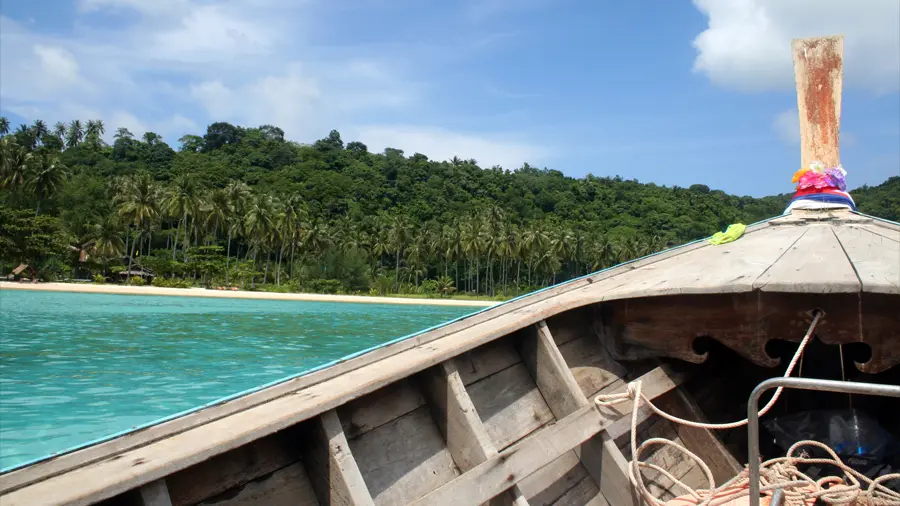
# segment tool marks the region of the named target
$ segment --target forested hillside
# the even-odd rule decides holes
[[[136,272],[135,264],[154,271],[156,285],[228,284],[265,289],[360,293],[423,293],[445,295],[454,291],[506,297],[712,234],[733,222],[749,223],[782,213],[790,195],[758,198],[732,196],[697,183],[689,188],[666,187],[609,177],[570,178],[559,172],[526,165],[516,170],[479,167],[476,160],[431,161],[426,155],[390,149],[376,155],[360,142],[344,143],[337,131],[309,145],[287,141],[278,127],[241,128],[227,123],[213,123],[203,136],[184,135],[177,151],[152,131],[139,138],[119,127],[110,146],[103,141],[104,125],[98,121],[59,123],[52,127],[39,120],[11,131],[6,118],[0,118],[0,184],[0,258],[4,274],[24,262],[42,279],[83,278],[117,280],[122,272]],[[900,217],[900,178],[894,177],[878,187],[864,187],[853,192],[861,211],[896,220]]]

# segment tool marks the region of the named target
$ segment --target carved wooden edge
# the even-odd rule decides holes
[[[312,486],[320,503],[345,506],[374,506],[373,500],[351,451],[337,414],[335,410],[330,410],[316,417],[315,421],[312,441],[304,459]]]

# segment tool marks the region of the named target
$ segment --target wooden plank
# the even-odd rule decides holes
[[[160,479],[144,485],[140,489],[140,495],[144,506],[172,506],[168,490],[165,479]]]
[[[567,492],[582,481],[588,474],[575,451],[570,451],[555,460],[522,480],[518,485],[532,506],[547,506],[554,503]]]
[[[598,301],[597,294],[584,293],[583,289],[629,271],[709,246],[703,242],[696,242],[554,287],[360,356],[242,397],[102,443],[4,474],[0,478],[0,493],[8,505],[20,500],[29,505],[32,493],[47,505],[55,501],[66,503],[99,501],[234,448],[251,439],[262,437],[294,423],[319,414],[406,376],[558,313]],[[138,470],[122,464],[109,465],[113,456],[153,463]],[[20,488],[42,481],[48,482],[31,491],[11,495]],[[303,396],[300,404],[312,406],[301,409],[295,396],[302,391],[315,392],[314,396]],[[207,443],[199,446],[184,443],[182,437]],[[243,418],[255,420],[251,430],[240,422]],[[239,417],[217,425],[212,425],[231,415]],[[71,476],[55,480],[60,474],[79,470]],[[764,223],[748,229],[748,234],[768,225]],[[201,428],[204,435],[195,437],[195,430]],[[279,414],[264,419],[263,412]],[[359,386],[361,376],[366,379],[364,388]],[[317,391],[330,392],[320,399]]]
[[[900,227],[895,226],[893,227],[889,227],[880,223],[871,225],[865,224],[853,224],[848,226],[848,228],[855,228],[868,231],[873,234],[877,235],[894,242],[900,242]]]
[[[540,430],[413,503],[416,506],[459,506],[480,504],[506,490],[609,426],[615,419],[603,415],[590,404],[563,419]],[[646,385],[645,393],[652,400],[675,387],[674,383],[668,379],[667,367],[660,367],[641,377]],[[623,388],[614,393],[624,392]]]
[[[542,395],[556,419],[560,419],[589,403],[567,365],[555,342],[545,321],[540,321],[535,327],[534,332],[522,341],[522,354],[524,362]]]
[[[522,358],[516,350],[513,343],[513,338],[522,332],[518,331],[509,336],[497,340],[453,358],[453,362],[463,382],[466,386],[521,362]]]
[[[486,504],[489,506],[530,506],[530,504],[526,497],[522,494],[517,485],[509,490],[493,498]]]
[[[571,415],[526,438],[518,444],[506,450],[420,499],[412,504],[418,506],[456,506],[480,504],[501,493],[515,484],[524,477],[531,474],[573,448],[589,437],[603,429],[603,422],[597,411],[591,406],[585,406]]]
[[[380,505],[407,504],[458,476],[459,472],[426,406],[422,406],[416,410],[374,430],[350,442],[350,448],[375,504]]]
[[[468,386],[468,393],[487,432],[496,448],[501,450],[553,420],[553,414],[529,374],[525,365],[521,363]]]
[[[588,472],[593,477],[606,501],[612,506],[636,506],[640,504],[638,497],[629,479],[628,462],[617,447],[614,441],[605,430],[596,435],[581,445],[581,460]]]
[[[691,471],[697,465],[692,459],[682,452],[671,446],[654,445],[643,454],[642,460],[665,469],[676,478],[680,479]],[[669,440],[681,446],[685,446],[684,442],[678,437],[674,424],[662,418],[654,417],[638,428],[637,439],[639,443],[652,438],[661,438]],[[675,497],[683,492],[672,480],[658,472],[645,469],[642,473],[645,484],[652,495],[661,499],[667,500]],[[625,459],[630,461],[632,457],[630,445],[630,437],[623,437],[619,442],[619,448]],[[690,483],[696,488],[708,488],[709,484],[704,481],[699,483]]]
[[[672,424],[684,446],[700,457],[711,469],[717,484],[722,484],[731,479],[743,470],[743,466],[738,462],[713,431],[679,424]],[[663,411],[677,417],[701,423],[707,423],[707,419],[693,400],[687,396],[681,388],[677,388],[659,398],[656,405]],[[708,486],[704,479],[703,486]]]
[[[194,504],[287,466],[301,459],[301,451],[283,431],[258,440],[166,477],[173,506],[185,506]]]
[[[572,488],[568,490],[565,494],[552,504],[555,506],[610,506],[597,485],[590,476],[586,476]]]
[[[353,439],[371,430],[387,423],[416,409],[424,404],[424,400],[420,392],[406,378],[376,391],[364,397],[357,399],[337,408],[338,414],[347,439]]]
[[[834,231],[843,249],[850,260],[862,285],[862,289],[867,292],[894,294],[900,293],[900,243],[858,227],[834,227]]]
[[[589,335],[568,342],[558,347],[564,359],[568,365],[583,394],[589,398],[595,395],[603,388],[625,375],[626,371],[625,367],[613,360],[609,353],[603,346],[598,337],[594,335]]]
[[[432,408],[437,425],[447,443],[447,448],[460,470],[464,472],[485,461],[490,456],[496,455],[496,450],[477,413],[474,405],[453,362],[448,361],[423,373],[426,395]]]
[[[686,376],[675,371],[669,366],[665,364],[655,368],[638,379],[642,382],[642,392],[648,399],[653,399],[670,391],[682,383]],[[606,419],[611,420],[611,425],[625,416],[630,416],[633,404],[631,401],[626,401],[610,406],[602,406],[597,409]],[[603,389],[599,394],[612,394],[625,392],[627,388],[626,382],[620,380]],[[595,401],[592,397],[591,402]]]
[[[312,485],[321,504],[342,505],[350,506],[357,505],[373,505],[372,497],[367,489],[354,456],[342,429],[341,423],[336,412],[332,410],[319,415],[314,424],[314,433],[306,460],[313,473],[310,477]]]
[[[619,277],[607,284],[608,288],[603,297],[604,301],[640,297],[685,294],[746,292],[752,290],[754,281],[758,278],[802,237],[807,229],[803,227],[771,227],[765,230],[744,236],[732,243],[699,250],[688,256],[663,262]]]
[[[550,330],[557,347],[561,348],[571,341],[585,337],[594,336],[592,329],[596,316],[593,308],[587,307],[582,307],[563,313],[557,314],[545,320]]]
[[[805,234],[764,273],[754,283],[754,287],[766,292],[837,293],[859,292],[860,283],[847,256],[829,225],[807,225]]]
[[[319,506],[319,502],[311,485],[303,465],[298,462],[258,479],[248,483],[235,494],[224,494],[220,497],[216,497],[198,504],[198,506],[253,506],[257,505],[276,506]]]
[[[833,167],[840,163],[839,148],[839,138],[841,107],[843,38],[839,36],[798,39],[792,40],[792,48],[800,124],[801,144],[801,167],[809,167],[813,161],[820,161],[827,167]]]
[[[460,471],[465,472],[495,455],[497,452],[466,390],[454,361],[447,361],[422,373],[426,394],[438,427],[445,439],[448,450]],[[489,506],[528,506],[527,500],[515,486],[509,491],[489,501]]]

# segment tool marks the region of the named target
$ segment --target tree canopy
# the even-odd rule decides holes
[[[139,139],[125,128],[117,128],[111,146],[102,140],[106,128],[101,121],[58,123],[50,129],[41,119],[11,131],[5,117],[0,123],[0,230],[37,230],[42,240],[13,235],[0,241],[0,260],[40,266],[43,278],[85,275],[106,276],[131,269],[135,262],[155,273],[159,283],[241,284],[269,289],[338,292],[425,292],[445,295],[453,291],[496,296],[511,296],[711,234],[735,222],[750,223],[782,213],[790,198],[787,194],[761,198],[730,195],[698,183],[684,189],[605,176],[567,177],[559,171],[524,165],[516,170],[480,167],[475,160],[432,161],[426,155],[393,149],[374,154],[361,142],[344,142],[337,130],[309,145],[288,141],[279,127],[266,125],[250,129],[219,121],[208,126],[205,135],[183,135],[176,152],[160,135],[149,131]],[[900,176],[879,185],[852,191],[861,211],[894,220],[900,219]]]

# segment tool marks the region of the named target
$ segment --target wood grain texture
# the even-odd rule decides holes
[[[414,506],[455,506],[480,504],[510,488],[526,477],[547,465],[612,424],[617,417],[614,410],[609,416],[603,415],[590,404],[570,415],[540,430],[413,503]],[[647,386],[644,391],[648,398],[653,399],[675,387],[666,368],[660,367],[641,377]],[[624,385],[614,392],[625,391]]]
[[[198,506],[254,506],[258,505],[275,506],[320,506],[302,463],[299,462],[257,479],[246,484],[233,494],[223,494],[198,504]]]
[[[412,504],[416,506],[447,506],[480,504],[510,488],[523,478],[531,474],[573,448],[603,428],[602,420],[596,410],[590,406],[586,406],[571,415],[526,438],[518,444],[504,451]]]
[[[672,424],[679,439],[683,442],[685,447],[689,449],[709,465],[717,484],[722,484],[731,479],[743,470],[744,466],[739,463],[718,437],[715,431],[706,429],[677,424]],[[707,419],[694,401],[686,394],[682,388],[677,388],[658,399],[656,404],[661,410],[677,417],[701,423],[708,423]],[[704,475],[701,483],[688,483],[689,485],[704,487],[709,486]]]
[[[560,352],[584,395],[589,398],[593,396],[603,388],[623,376],[626,371],[625,367],[613,360],[608,351],[603,347],[598,336],[592,334],[567,342],[559,347]]]
[[[514,343],[523,335],[521,330],[455,357],[452,360],[463,382],[467,386],[486,377],[497,373],[521,362],[521,357],[515,348]]]
[[[460,470],[464,472],[483,462],[495,454],[496,450],[478,415],[475,407],[464,386],[459,374],[451,360],[422,373],[427,398],[438,427],[444,437],[449,451]]]
[[[629,478],[628,469],[628,462],[607,432],[603,431],[591,438],[581,445],[581,461],[588,472],[593,478],[604,498],[612,506],[636,506],[640,504]]]
[[[865,228],[853,226],[833,227],[837,238],[855,270],[864,291],[872,293],[900,294],[900,241],[894,241],[883,235],[876,234]],[[900,233],[895,234],[900,238]]]
[[[408,379],[404,379],[387,386],[368,395],[345,404],[337,409],[341,423],[347,439],[352,439],[408,413],[423,405],[425,401],[417,388]]]
[[[802,237],[754,282],[753,286],[763,291],[797,293],[852,293],[859,292],[861,287],[852,265],[830,225],[808,225]]]
[[[285,467],[301,459],[301,452],[295,441],[285,432],[279,432],[215,457],[192,467],[172,474],[166,478],[173,506],[185,506],[192,505],[236,487]]]
[[[460,474],[427,407],[423,406],[414,411],[367,433],[350,442],[351,451],[376,505],[407,504],[454,478]]]
[[[341,506],[372,506],[373,501],[364,481],[354,456],[342,429],[341,423],[336,412],[332,410],[318,416],[312,425],[312,436],[305,460],[311,473],[310,480],[320,503]]]
[[[680,479],[696,467],[696,463],[685,454],[670,446],[655,445],[648,448],[642,455],[642,460],[665,469],[676,478]],[[653,438],[662,438],[670,440],[681,446],[686,446],[678,435],[674,424],[659,417],[653,417],[638,427],[637,441],[641,442]],[[657,471],[649,470],[642,470],[645,484],[653,496],[666,500],[676,497],[685,492],[671,480]],[[616,442],[622,454],[628,462],[632,459],[629,437],[624,437]],[[708,488],[710,484],[704,481],[687,484],[695,488]]]
[[[501,450],[548,423],[554,419],[552,412],[529,374],[525,365],[520,363],[470,385],[467,389],[478,414],[496,449]]]
[[[542,321],[537,324],[529,336],[522,341],[522,354],[524,362],[544,399],[556,419],[561,419],[581,407],[588,404],[587,400],[556,344],[546,322]]]
[[[813,38],[792,40],[792,48],[800,125],[801,149],[801,167],[809,167],[813,161],[821,161],[827,167],[834,167],[840,163],[839,148],[839,137],[841,112],[843,37],[838,36]]]
[[[553,503],[561,497],[569,490],[583,480],[588,474],[575,451],[569,451],[542,468],[522,480],[518,485],[532,506],[547,506]]]
[[[618,277],[605,283],[603,300],[613,300],[639,297],[702,293],[731,293],[751,291],[755,281],[765,272],[807,232],[807,227],[774,227],[766,231],[749,234],[731,243],[702,249],[682,258],[665,261]]]
[[[553,506],[609,506],[608,502],[593,479],[589,475],[577,483],[562,496],[557,501],[553,502]]]

